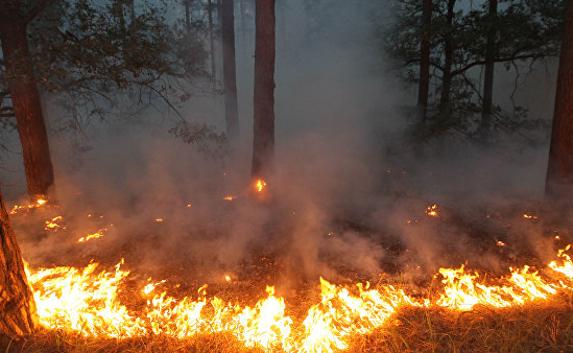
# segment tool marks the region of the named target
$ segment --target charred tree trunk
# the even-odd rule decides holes
[[[0,335],[5,335],[12,339],[31,334],[35,326],[35,309],[33,297],[29,287],[24,269],[22,257],[13,231],[10,225],[9,219],[0,193]]]
[[[444,62],[441,94],[439,108],[442,119],[449,118],[451,111],[451,89],[453,76],[452,73],[452,69],[454,57],[453,27],[454,17],[454,7],[457,0],[448,0],[447,19],[448,27],[444,36]]]
[[[223,53],[223,71],[225,102],[225,113],[227,133],[230,141],[235,140],[238,136],[239,132],[238,109],[236,78],[236,61],[235,38],[234,4],[234,0],[222,0],[222,31]]]
[[[274,92],[275,84],[274,80],[275,62],[275,0],[256,0],[256,16],[255,62],[254,103],[254,136],[253,149],[252,172],[252,177],[261,177],[271,169],[272,160],[274,152]]]
[[[423,0],[422,24],[422,28],[420,52],[420,72],[418,96],[418,101],[417,106],[421,121],[424,121],[426,117],[429,97],[430,71],[430,61],[431,45],[430,43],[431,33],[432,1],[433,0]]]
[[[481,126],[482,131],[485,132],[489,131],[491,127],[493,108],[493,92],[494,78],[495,62],[497,54],[496,45],[496,37],[497,33],[496,24],[498,0],[489,0],[488,26],[485,59],[485,69],[483,95],[482,117]]]
[[[214,38],[214,34],[213,11],[213,7],[212,0],[208,0],[207,4],[208,8],[207,7],[208,13],[208,26],[209,34],[210,50],[211,68],[211,72],[213,83],[216,79],[216,62],[215,57]]]
[[[569,1],[566,15],[565,26],[560,58],[556,96],[551,142],[550,147],[548,168],[546,182],[546,193],[553,198],[561,197],[570,201],[573,194],[573,75],[573,1]]]
[[[46,129],[43,116],[40,97],[32,69],[32,65],[27,42],[27,23],[19,19],[16,13],[11,19],[7,16],[0,19],[0,36],[5,63],[6,77],[16,119],[22,148],[27,183],[28,193],[33,197],[50,194],[54,184],[54,177]]]

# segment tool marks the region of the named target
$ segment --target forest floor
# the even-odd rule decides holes
[[[294,317],[299,317],[317,300],[316,283],[303,278],[285,282],[286,277],[292,277],[295,266],[270,253],[243,264],[235,271],[231,286],[220,278],[223,272],[218,267],[203,277],[185,259],[161,257],[165,252],[139,262],[142,252],[150,253],[162,239],[159,230],[167,225],[161,218],[141,227],[141,234],[148,232],[150,236],[141,236],[135,244],[131,238],[113,239],[114,235],[122,234],[122,225],[90,214],[90,228],[108,230],[110,221],[116,224],[101,240],[77,247],[78,226],[85,234],[85,221],[75,222],[78,212],[64,214],[66,223],[54,219],[60,213],[52,211],[38,212],[30,216],[14,216],[16,231],[23,244],[24,255],[33,267],[58,265],[83,266],[94,258],[108,270],[121,258],[125,258],[127,264],[137,264],[144,273],[131,275],[138,286],[148,276],[163,275],[171,283],[183,283],[177,288],[182,293],[193,292],[208,280],[210,292],[229,300],[240,298],[250,305],[263,293],[266,284],[282,284],[290,290],[285,296],[287,304],[296,302],[298,307],[290,309]],[[499,352],[532,353],[573,352],[573,292],[562,292],[548,300],[502,309],[479,305],[468,311],[447,310],[435,307],[425,308],[405,307],[400,309],[385,322],[383,326],[366,335],[353,335],[345,352],[415,353],[466,352]],[[488,224],[481,220],[440,209],[440,218],[420,216],[419,228],[426,232],[455,234],[463,231],[466,253],[461,254],[454,248],[443,247],[443,260],[455,264],[464,263],[462,258],[489,254],[496,259],[496,266],[503,269],[524,264],[540,265],[542,261],[514,235],[526,229],[545,234],[544,243],[560,248],[573,238],[565,231],[557,233],[534,217],[517,212],[518,221],[506,222],[507,216],[497,214],[487,215]],[[69,353],[194,352],[260,352],[256,349],[248,349],[231,334],[201,334],[182,340],[160,335],[123,339],[89,338],[76,333],[40,328],[36,334],[21,341],[0,340],[0,352],[61,352]],[[398,268],[397,264],[409,263],[407,247],[390,234],[384,240],[387,253],[381,266],[387,271],[385,281],[425,289],[432,287],[426,271],[421,274],[425,282],[419,283],[417,277],[403,279],[404,268]],[[336,232],[342,233],[349,230],[363,234],[377,232],[364,225],[348,222],[336,222]],[[337,273],[337,283],[353,283],[365,280],[361,275],[341,267]],[[48,230],[48,220],[58,225]],[[428,294],[420,291],[416,295],[424,297]],[[163,265],[156,268],[147,263]],[[174,269],[165,273],[165,267]]]

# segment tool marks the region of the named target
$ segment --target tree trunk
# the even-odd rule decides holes
[[[225,102],[225,113],[227,133],[230,142],[237,139],[239,132],[238,109],[236,78],[235,26],[234,15],[234,0],[222,0],[222,30],[223,52],[223,71]]]
[[[448,27],[444,36],[444,65],[442,81],[442,87],[440,101],[440,115],[444,118],[448,118],[451,112],[451,88],[453,76],[452,71],[454,53],[453,32],[454,8],[456,0],[448,0],[447,21]]]
[[[482,116],[481,129],[485,132],[491,129],[491,125],[493,104],[493,90],[494,78],[495,62],[497,54],[496,51],[496,38],[497,30],[495,21],[497,17],[498,0],[489,0],[488,28],[487,33],[487,38],[485,60],[485,72],[483,94],[483,99]]]
[[[275,61],[275,0],[256,0],[256,9],[255,62],[254,103],[254,136],[253,149],[252,172],[252,177],[263,177],[266,173],[270,172],[274,150],[274,91],[275,85],[274,81]]]
[[[54,178],[53,169],[50,154],[47,134],[43,116],[40,97],[33,74],[31,61],[28,48],[27,37],[27,25],[15,15],[15,21],[4,18],[0,19],[0,35],[6,70],[6,77],[16,119],[22,148],[28,191],[31,197],[45,196],[53,192]]]
[[[431,43],[430,45],[431,31],[432,5],[432,0],[423,0],[422,25],[420,53],[420,72],[418,96],[418,102],[417,104],[421,122],[424,121],[426,117],[429,97],[430,71],[430,63]]]
[[[5,335],[12,339],[31,334],[35,326],[35,307],[33,297],[29,287],[24,269],[22,257],[5,208],[0,193],[0,334]]]
[[[550,147],[548,168],[546,182],[546,193],[552,197],[560,197],[571,200],[573,188],[573,1],[569,1],[565,21],[565,26],[561,51],[556,96],[551,142]]]
[[[185,14],[185,19],[186,29],[189,34],[191,30],[191,0],[184,0]]]
[[[211,68],[211,72],[213,83],[216,79],[216,63],[215,56],[214,39],[214,35],[213,12],[213,7],[212,0],[208,0],[207,7],[208,5],[208,28],[209,32],[210,50]]]

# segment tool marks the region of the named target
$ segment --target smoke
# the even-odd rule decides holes
[[[425,146],[421,156],[402,138],[409,124],[400,107],[413,101],[412,95],[387,70],[388,61],[377,45],[371,13],[391,18],[384,2],[342,1],[318,2],[292,1],[278,3],[276,97],[277,145],[275,173],[269,181],[270,198],[261,203],[252,198],[249,183],[252,100],[253,28],[252,17],[237,14],[238,72],[242,137],[234,160],[212,158],[167,132],[174,121],[148,110],[136,121],[115,120],[89,126],[80,153],[74,140],[53,134],[52,141],[58,195],[67,230],[38,238],[39,229],[25,228],[16,217],[26,259],[33,264],[85,262],[91,259],[113,263],[124,257],[129,266],[150,274],[176,273],[200,282],[222,278],[224,272],[240,277],[254,276],[250,271],[265,273],[266,265],[283,269],[274,279],[284,284],[324,276],[331,278],[363,277],[374,280],[382,272],[401,271],[409,281],[435,271],[438,267],[458,265],[471,258],[471,265],[501,272],[508,262],[518,262],[518,251],[492,246],[497,241],[529,249],[548,249],[551,244],[539,236],[547,232],[537,223],[523,220],[521,214],[541,197],[547,147],[527,146],[519,138],[511,137],[497,149],[487,149],[466,142],[463,137],[448,137]],[[207,122],[223,131],[222,98],[197,95],[186,105],[183,114],[187,120]],[[105,237],[78,246],[78,237],[105,227]],[[436,202],[439,206],[439,217],[428,217],[425,208]],[[22,185],[8,189],[10,196],[23,194]],[[24,180],[21,171],[9,174],[9,180]],[[57,109],[50,109],[49,119],[56,120]],[[546,258],[548,252],[541,250],[534,254]],[[234,201],[224,201],[226,195],[233,195]]]

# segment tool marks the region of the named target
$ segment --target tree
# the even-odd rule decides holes
[[[527,119],[525,108],[515,106],[508,113],[489,103],[493,90],[482,91],[481,86],[493,87],[493,67],[500,62],[512,74],[515,80],[521,79],[540,62],[556,56],[559,50],[560,36],[563,20],[564,1],[526,0],[508,0],[495,11],[489,8],[496,4],[489,1],[477,2],[469,0],[432,0],[430,42],[430,97],[422,137],[426,138],[452,130],[470,137],[481,131],[482,115],[486,116],[485,121],[490,123],[492,129],[500,129],[510,133],[524,128],[539,127],[541,120]],[[420,23],[424,23],[424,2],[419,0],[395,0],[397,19],[389,26],[381,26],[379,32],[387,52],[396,59],[396,70],[406,82],[420,84],[426,55],[421,55],[423,35]],[[482,71],[487,70],[487,83],[482,81]],[[514,93],[510,91],[508,97]]]
[[[422,122],[426,118],[429,96],[430,74],[430,66],[431,44],[430,38],[431,36],[432,0],[423,0],[422,21],[422,29],[420,49],[420,69],[419,80],[418,101],[417,105]]]
[[[238,136],[239,132],[238,109],[236,75],[235,31],[234,10],[234,0],[222,0],[222,30],[223,52],[223,78],[224,82],[225,114],[227,130],[227,134],[230,141],[235,140]]]
[[[275,118],[274,113],[274,92],[275,84],[274,80],[275,64],[275,0],[256,0],[256,18],[255,23],[256,27],[255,42],[254,117],[254,134],[252,168],[252,177],[262,177],[270,172],[274,152],[274,139],[275,127],[274,122]]]
[[[49,146],[40,97],[33,70],[28,43],[27,33],[29,23],[49,4],[49,0],[38,1],[31,10],[25,12],[25,3],[21,0],[7,0],[0,5],[0,37],[5,65],[5,77],[12,104],[12,109],[17,120],[18,131],[22,148],[28,191],[31,197],[47,196],[52,191],[54,183],[54,175]]]
[[[549,161],[546,182],[546,193],[552,197],[564,197],[570,199],[572,195],[573,187],[573,1],[568,1],[564,33],[562,41],[555,105],[552,133],[549,156]]]
[[[483,96],[483,102],[481,127],[482,131],[488,131],[491,127],[491,123],[493,103],[493,91],[494,77],[495,63],[497,55],[496,50],[496,46],[497,26],[496,21],[498,9],[498,0],[489,0],[489,4],[487,36],[486,42],[485,65]]]
[[[449,117],[451,110],[451,104],[450,104],[453,75],[452,70],[454,63],[455,48],[456,44],[454,38],[454,21],[455,15],[454,8],[457,0],[448,0],[447,4],[446,25],[443,35],[444,57],[444,64],[442,68],[442,80],[440,101],[439,106],[439,110],[442,117],[444,119]]]
[[[24,336],[32,333],[35,327],[35,306],[32,294],[28,284],[21,254],[13,231],[10,225],[10,221],[0,193],[0,314],[0,334],[13,338]]]

